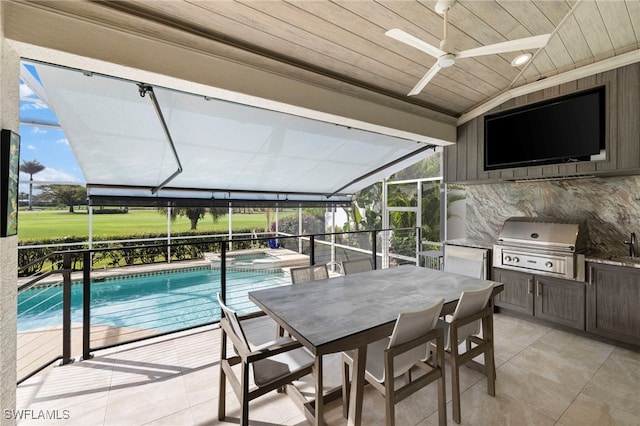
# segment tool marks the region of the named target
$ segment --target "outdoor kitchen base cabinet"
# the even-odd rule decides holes
[[[570,327],[581,330],[585,330],[585,283],[583,282],[561,279],[550,277],[536,276],[535,281],[536,285],[535,316],[539,318]]]
[[[588,264],[587,307],[587,331],[601,336],[640,346],[640,270],[633,268],[595,264]]]
[[[585,283],[578,281],[561,279],[496,268],[493,268],[493,280],[504,283],[504,290],[495,298],[495,305],[502,309],[533,316],[540,319],[581,330],[585,330]]]
[[[533,280],[533,276],[525,273],[494,268],[493,273],[492,280],[504,283],[504,288],[502,292],[497,295],[494,300],[495,305],[501,308],[527,315],[533,315],[534,311]]]

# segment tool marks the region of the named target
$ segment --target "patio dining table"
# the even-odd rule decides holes
[[[324,424],[323,415],[324,411],[323,382],[322,355],[349,350],[354,350],[354,358],[348,418],[348,425],[360,425],[362,416],[362,406],[367,344],[389,336],[392,331],[399,312],[420,310],[442,298],[446,299],[441,315],[453,313],[462,291],[479,289],[494,283],[494,295],[503,289],[504,284],[410,265],[405,265],[391,268],[335,277],[323,280],[250,292],[248,298],[306,347],[315,357],[315,406],[312,414],[316,425]]]

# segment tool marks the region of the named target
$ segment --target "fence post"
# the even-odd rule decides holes
[[[417,228],[416,235],[416,266],[420,266],[420,252],[422,249],[421,245],[422,241],[422,229],[419,225]]]
[[[62,328],[63,338],[63,354],[62,365],[72,363],[71,352],[71,253],[67,252],[63,254],[63,308]]]
[[[227,304],[226,291],[226,251],[227,253],[226,241],[221,241],[221,270],[220,274],[221,286],[221,296],[223,301]]]
[[[315,264],[315,240],[314,235],[311,235],[309,240],[310,242],[310,266],[316,265]]]
[[[377,269],[377,231],[372,229],[371,233],[372,243],[371,242],[372,252],[372,260],[373,270]]]
[[[82,359],[90,359],[94,356],[90,352],[91,349],[90,344],[91,325],[90,320],[91,298],[91,281],[90,283],[91,278],[90,274],[91,268],[91,251],[87,251],[83,253],[83,333],[83,352]]]

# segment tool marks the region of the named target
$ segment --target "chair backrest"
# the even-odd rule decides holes
[[[228,307],[222,300],[220,293],[217,293],[217,299],[219,306],[220,306],[225,318],[228,320],[234,333],[240,342],[244,343],[246,351],[250,351],[250,346],[239,320],[236,312]]]
[[[441,298],[432,305],[421,311],[409,312],[400,313],[397,319],[391,336],[389,340],[388,348],[400,345],[424,335],[433,329],[436,325],[442,309],[444,298]],[[411,349],[397,356],[394,360],[394,377],[398,377],[406,372],[417,362],[423,360],[428,352],[428,342],[424,344]]]
[[[345,275],[349,275],[357,273],[369,271],[373,270],[371,259],[367,258],[360,258],[362,259],[348,260],[342,262],[342,268]]]
[[[487,279],[487,250],[460,246],[444,245],[444,271],[475,278],[483,279]]]
[[[454,313],[452,317],[452,320],[465,317],[477,313],[486,307],[493,291],[494,286],[492,282],[487,287],[482,289],[462,292]],[[458,329],[458,344],[470,336],[478,334],[480,330],[480,325],[481,321],[479,320],[464,325]]]
[[[292,268],[290,269],[291,279],[293,284],[303,283],[313,281],[327,279],[329,278],[327,266],[324,264],[320,265],[315,265],[304,267]]]

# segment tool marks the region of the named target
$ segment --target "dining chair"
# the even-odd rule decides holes
[[[290,271],[292,284],[302,283],[319,280],[327,279],[329,278],[328,271],[326,264],[319,265],[314,265],[302,267],[291,268]]]
[[[455,310],[450,320],[440,320],[438,326],[443,327],[445,334],[445,356],[451,363],[451,374],[453,409],[453,418],[456,423],[461,423],[459,370],[460,366],[468,363],[470,367],[478,370],[487,376],[488,395],[495,396],[495,368],[493,334],[493,305],[489,302],[494,288],[493,283],[483,289],[462,292]],[[484,365],[472,360],[480,354],[484,354]],[[461,353],[459,345],[466,343],[465,351]]]
[[[365,373],[365,380],[381,393],[385,398],[385,417],[387,426],[395,425],[395,405],[428,384],[438,380],[438,403],[439,425],[446,425],[446,403],[444,349],[444,330],[436,327],[444,300],[440,300],[421,311],[399,313],[391,336],[367,345],[367,351]],[[353,356],[351,352],[343,352],[343,415],[347,418],[350,390],[349,371],[353,365]],[[400,387],[396,389],[396,379],[402,376],[409,378],[406,373],[416,366],[426,373],[410,380]],[[429,343],[436,339],[435,352],[427,359]]]
[[[221,332],[221,347],[218,404],[218,419],[223,420],[226,416],[226,381],[228,380],[241,405],[239,424],[243,426],[248,425],[249,402],[254,399],[271,391],[279,389],[302,377],[312,373],[314,358],[301,344],[290,337],[282,337],[258,346],[252,345],[247,339],[236,312],[225,305],[219,293],[216,297],[224,315],[220,318]],[[227,349],[227,336],[231,341],[235,355],[228,358]],[[238,377],[231,367],[240,364],[240,373]]]
[[[342,269],[345,275],[349,275],[357,273],[369,271],[373,270],[371,259],[367,258],[359,258],[361,259],[347,260],[342,262]]]

